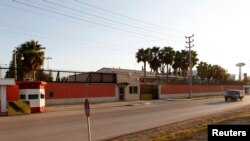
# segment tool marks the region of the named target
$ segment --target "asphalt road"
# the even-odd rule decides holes
[[[122,106],[95,107],[91,109],[91,124],[92,140],[100,140],[107,139],[112,137],[160,126],[201,116],[213,114],[231,109],[238,108],[250,105],[250,96],[246,96],[243,101],[231,102],[224,102],[223,97],[219,98],[198,100],[188,100],[168,101],[162,100],[150,102],[150,105],[143,102],[137,103],[133,103],[128,105]],[[43,113],[22,116],[0,117],[0,141],[30,141],[28,140],[37,141],[87,141],[87,122],[82,105],[76,105],[70,106],[49,107],[47,112]]]

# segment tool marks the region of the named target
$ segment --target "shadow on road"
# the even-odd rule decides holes
[[[227,104],[236,103],[233,101],[229,101],[225,102],[223,99],[223,101],[219,101],[206,103],[206,105],[223,105]],[[236,102],[237,102],[237,101],[236,100]]]

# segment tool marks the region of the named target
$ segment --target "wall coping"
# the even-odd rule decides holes
[[[17,84],[19,87],[19,89],[40,89],[40,86],[44,86],[47,85],[47,82],[41,81],[19,81],[21,82],[17,82]]]
[[[15,85],[15,80],[12,78],[0,78],[0,85]]]

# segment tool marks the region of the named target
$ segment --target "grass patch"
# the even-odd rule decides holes
[[[195,100],[208,99],[216,98],[223,97],[223,95],[221,94],[215,94],[217,95],[213,95],[199,96],[192,96],[192,99]],[[179,100],[184,99],[189,99],[188,96],[175,96],[177,97],[173,97],[173,99],[181,99]]]
[[[186,124],[181,124],[178,129],[173,132],[169,131],[171,132],[168,131],[164,134],[152,137],[151,140],[152,141],[177,141],[175,140],[182,141],[186,141],[188,137],[189,138],[194,137],[194,134],[202,131],[206,133],[207,129],[207,125],[212,124],[223,124],[233,122],[242,119],[249,119],[250,115],[250,107],[248,107],[238,111],[240,110],[235,110],[219,114],[209,117],[202,117],[199,119],[193,119],[193,121],[186,121]]]
[[[180,122],[174,123],[160,127],[155,128],[130,134],[118,137],[111,139],[108,140],[111,141],[142,141],[140,140],[147,141],[196,141],[207,140],[207,125],[212,124],[231,124],[236,122],[238,124],[239,119],[240,120],[248,120],[248,123],[250,123],[250,106],[248,106],[243,108],[215,114],[201,117],[193,119]]]

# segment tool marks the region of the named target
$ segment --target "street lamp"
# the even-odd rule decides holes
[[[17,80],[17,56],[16,58],[17,54],[16,49],[14,49],[13,54],[13,58],[14,68],[15,80]],[[22,53],[18,53],[21,54],[21,60],[24,60],[23,54]]]
[[[23,53],[31,53],[29,52],[33,53],[36,52],[34,53],[38,52],[40,52],[33,49],[30,51],[26,51],[22,53],[17,53],[16,49],[14,49],[13,54],[13,58],[14,68],[15,76],[15,80],[17,80],[17,54],[21,54],[21,60],[25,60],[24,59]],[[40,47],[39,49],[41,50],[42,49],[47,49],[44,47]]]
[[[49,60],[53,58],[49,57],[45,57],[46,60],[47,58],[47,70],[49,70]]]

